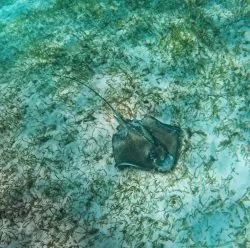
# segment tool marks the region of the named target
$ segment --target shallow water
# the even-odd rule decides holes
[[[0,3],[0,210],[0,247],[218,247],[250,247],[249,203],[250,161],[250,140],[249,53],[250,49],[249,4],[248,0],[218,1],[188,0],[122,1],[16,0],[7,0]],[[129,169],[121,171],[114,167],[111,140],[118,124],[107,106],[81,83],[87,83],[96,90],[127,118],[142,118],[147,113],[168,124],[181,126],[183,133],[182,151],[176,169],[166,174]],[[69,74],[81,81],[75,82],[66,78]]]

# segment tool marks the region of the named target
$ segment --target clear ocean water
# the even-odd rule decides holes
[[[186,248],[193,247],[250,248],[250,69],[250,0],[137,0],[1,0],[0,6],[0,248],[96,247],[113,248],[125,247],[148,248]],[[165,173],[128,168],[124,170],[116,169],[112,147],[112,137],[118,125],[111,111],[104,102],[83,84],[93,88],[127,119],[139,119],[150,115],[167,124],[179,126],[182,130],[182,146],[178,163],[172,171]]]

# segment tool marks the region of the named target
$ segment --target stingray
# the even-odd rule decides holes
[[[104,101],[111,109],[119,125],[118,126],[116,131],[113,135],[112,140],[113,155],[115,160],[115,166],[121,169],[132,167],[144,170],[153,170],[163,172],[168,172],[175,166],[179,158],[181,142],[181,131],[180,127],[166,124],[151,116],[146,115],[145,117],[140,120],[134,119],[125,119],[120,112],[113,108],[111,104],[97,92],[87,84],[80,81],[67,75],[66,78],[76,81],[84,85]]]

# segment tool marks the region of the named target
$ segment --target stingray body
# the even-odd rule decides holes
[[[118,111],[114,109],[110,103],[97,92],[85,83],[80,82],[101,98],[112,110],[119,124],[116,133],[113,135],[112,140],[113,153],[116,165],[120,170],[129,167],[133,167],[145,170],[152,170],[164,172],[170,171],[176,164],[179,157],[181,141],[181,130],[178,126],[173,126],[163,123],[151,116],[146,116],[140,120],[134,119],[130,120],[124,119],[122,115]],[[66,77],[70,79],[79,82],[77,79],[67,76]]]
[[[151,116],[147,116],[140,120],[126,120],[118,126],[117,131],[113,136],[112,140],[113,152],[117,167],[121,169],[128,167],[134,167],[145,170],[154,170],[164,172],[170,171],[177,162],[179,156],[181,139],[180,141],[181,133],[181,129],[178,127],[165,124]]]

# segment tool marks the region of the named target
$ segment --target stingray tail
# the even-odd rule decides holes
[[[120,125],[121,124],[125,124],[125,121],[123,117],[118,111],[114,109],[110,103],[95,90],[92,88],[87,84],[81,81],[76,78],[69,76],[64,76],[64,77],[76,82],[82,84],[90,90],[100,98],[109,106],[112,111],[114,115],[114,116]],[[57,76],[61,76],[59,75],[54,75]]]

